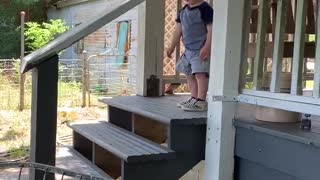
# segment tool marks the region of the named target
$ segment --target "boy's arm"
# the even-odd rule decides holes
[[[212,38],[212,24],[208,24],[207,27],[207,38],[204,46],[203,47],[200,52],[200,57],[202,61],[205,61],[209,59],[210,54],[211,50]]]
[[[173,36],[171,43],[167,50],[167,56],[170,58],[172,58],[172,54],[175,48],[180,42],[180,41],[182,34],[182,28],[180,23],[177,23],[176,26]]]

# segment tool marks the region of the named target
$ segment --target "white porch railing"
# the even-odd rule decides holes
[[[254,64],[252,87],[251,89],[240,89],[239,101],[250,104],[269,107],[291,111],[316,115],[320,115],[320,28],[320,17],[315,20],[314,14],[319,15],[320,7],[318,4],[316,14],[314,11],[314,4],[312,0],[301,0],[297,1],[285,0],[258,0],[258,20]],[[294,52],[291,63],[291,83],[290,94],[282,93],[280,88],[282,83],[282,68],[284,55],[289,49],[286,45],[291,42],[285,42],[285,37],[293,31],[292,36],[294,36],[293,46],[290,50]],[[311,95],[303,95],[303,84],[306,73],[303,72],[306,60],[305,51],[316,51],[311,53],[315,54],[315,63],[313,79],[313,89]],[[267,40],[270,40],[269,35],[273,35],[272,42],[273,46],[271,79],[270,86],[266,92],[262,86],[263,77],[265,74],[265,69],[267,58]],[[307,36],[316,34],[316,43],[308,42],[316,48],[307,48],[313,46],[306,46]],[[247,57],[243,57],[242,64],[242,74],[246,74],[247,70]],[[276,5],[277,12],[272,14],[272,6]],[[290,10],[294,17],[290,23]],[[268,32],[270,24],[274,32]],[[242,81],[242,87],[244,87],[245,81]],[[292,30],[289,29],[292,24]],[[269,24],[270,21],[275,23]]]

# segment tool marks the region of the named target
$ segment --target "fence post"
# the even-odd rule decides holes
[[[24,100],[25,86],[24,88],[25,80],[25,75],[20,72],[19,71],[20,77],[19,83],[20,93],[19,109],[20,111],[24,110]],[[21,55],[20,59],[22,60],[24,58],[25,46],[24,47],[25,40],[24,36],[25,26],[25,12],[23,11],[20,13],[21,17]],[[20,62],[22,62],[21,60]]]
[[[92,106],[91,105],[90,90],[90,68],[89,61],[87,57],[87,54],[85,58],[86,64],[85,62],[86,68],[86,88],[88,99],[88,107]]]
[[[83,62],[82,73],[82,107],[86,107],[86,100],[87,84],[87,52],[84,50],[82,53]]]

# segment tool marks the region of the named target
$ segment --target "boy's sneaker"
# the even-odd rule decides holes
[[[182,109],[186,111],[191,111],[196,112],[203,111],[207,111],[207,101],[200,101],[196,100],[194,103],[190,103],[183,106]]]
[[[196,102],[198,100],[192,97],[186,101],[178,103],[177,104],[178,107],[181,108],[186,105],[192,103]]]

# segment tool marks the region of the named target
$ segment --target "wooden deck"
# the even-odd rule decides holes
[[[240,105],[239,110],[236,116],[235,125],[237,127],[249,128],[260,131],[264,133],[276,135],[282,138],[288,138],[291,140],[301,141],[301,142],[318,144],[320,149],[320,116],[311,116],[312,123],[312,127],[310,131],[305,131],[300,129],[300,122],[294,123],[272,123],[260,121],[256,121],[254,110],[255,112],[254,106],[249,105],[238,104]]]
[[[147,171],[150,178],[147,179],[179,179],[205,158],[206,130],[206,126],[207,112],[187,112],[177,107],[177,103],[188,99],[190,97],[183,95],[176,95],[172,96],[152,97],[132,96],[118,97],[110,99],[101,99],[99,100],[108,105],[109,117],[109,123],[115,125],[158,144],[162,144],[166,142],[168,148],[176,152],[176,159],[159,163],[153,163],[148,169]],[[150,174],[152,169],[154,174]],[[144,172],[141,168],[141,173]]]
[[[110,99],[102,98],[100,101],[109,105],[110,106],[115,107],[120,109],[124,109],[127,111],[147,117],[165,124],[176,124],[174,123],[183,124],[206,124],[207,112],[187,112],[177,107],[177,103],[188,99],[188,96],[184,95],[173,95],[175,96],[152,97],[130,96],[122,97],[118,97]]]

